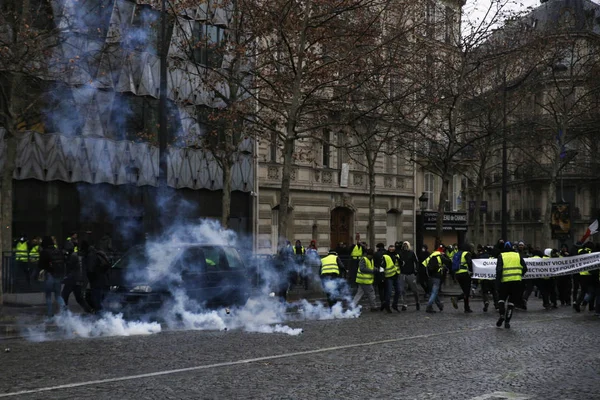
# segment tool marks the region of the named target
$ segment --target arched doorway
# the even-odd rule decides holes
[[[343,207],[337,207],[331,211],[330,232],[330,248],[336,248],[341,241],[347,245],[351,244],[351,234],[353,219],[353,212],[351,209]]]

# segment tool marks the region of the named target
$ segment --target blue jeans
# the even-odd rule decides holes
[[[391,299],[392,289],[394,292],[394,296],[392,306],[397,309],[401,290],[400,285],[399,275],[395,275],[395,276],[385,279],[386,290],[385,291],[385,307],[389,309]]]
[[[52,294],[54,294],[55,300],[61,308],[65,307],[65,304],[61,295],[61,281],[50,274],[46,272],[46,279],[44,285],[45,298],[46,302],[47,310],[47,314],[48,318],[53,317],[53,313]]]
[[[433,303],[434,303],[434,301],[440,310],[444,307],[443,306],[438,296],[441,282],[441,278],[430,278],[430,282],[431,294],[429,300],[427,304],[427,307],[432,307]]]

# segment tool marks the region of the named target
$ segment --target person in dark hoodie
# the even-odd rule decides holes
[[[44,280],[44,290],[47,309],[47,317],[51,319],[54,315],[53,311],[52,294],[54,294],[54,301],[63,309],[65,304],[61,295],[61,280],[64,273],[64,255],[59,249],[55,248],[53,240],[47,236],[42,239],[40,256],[38,264],[38,268],[40,272],[40,280]]]
[[[416,255],[411,246],[410,242],[404,241],[401,246],[400,254],[399,254],[402,261],[400,279],[401,293],[402,311],[407,310],[406,293],[407,286],[412,292],[415,299],[415,306],[417,311],[420,310],[420,305],[417,286],[417,275],[419,268],[419,263]]]
[[[374,270],[374,284],[375,290],[379,297],[380,305],[381,305],[380,310],[383,310],[385,302],[385,278],[384,269],[385,263],[383,257],[386,252],[384,243],[378,243],[376,246],[376,251],[373,258]]]
[[[66,275],[63,288],[61,295],[66,306],[68,306],[68,301],[71,293],[73,293],[77,302],[83,309],[87,313],[91,313],[93,310],[87,303],[85,299],[84,292],[87,285],[87,277],[85,273],[82,260],[78,253],[73,252],[67,255],[66,268]]]
[[[451,301],[454,308],[458,310],[458,300],[464,300],[464,313],[472,313],[469,303],[471,288],[471,275],[473,271],[472,258],[470,245],[464,243],[460,248],[458,253],[460,258],[460,263],[458,269],[455,273],[455,278],[461,288],[462,292],[459,297],[451,297]]]
[[[102,309],[103,296],[108,288],[108,282],[107,269],[111,266],[101,263],[98,255],[98,251],[86,241],[82,241],[80,245],[80,250],[82,258],[82,265],[89,282],[91,294],[89,305],[96,311],[98,311]]]
[[[417,275],[417,282],[423,289],[425,293],[424,297],[426,301],[429,297],[430,292],[429,277],[427,268],[421,263],[429,257],[431,253],[428,250],[428,246],[424,243],[417,253],[417,257],[419,261],[419,265]]]

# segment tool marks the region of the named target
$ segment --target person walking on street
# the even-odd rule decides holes
[[[73,293],[77,302],[86,313],[92,313],[93,309],[87,304],[84,293],[87,283],[87,278],[84,269],[82,260],[78,253],[71,253],[67,255],[66,268],[66,276],[64,280],[64,284],[61,295],[64,301],[65,307],[68,307],[68,301],[71,293]]]
[[[89,305],[97,312],[101,310],[103,299],[105,292],[108,287],[108,278],[107,274],[110,264],[106,258],[101,256],[103,254],[97,250],[86,241],[82,241],[80,248],[80,253],[82,257],[82,263],[83,269],[89,282],[91,294]]]
[[[348,272],[348,281],[352,283],[355,282],[356,275],[359,261],[362,259],[364,250],[365,250],[360,242],[358,233],[356,239],[356,243],[352,246],[350,252],[351,260]]]
[[[518,253],[514,251],[510,242],[504,243],[504,251],[498,255],[496,270],[496,281],[499,288],[499,312],[500,316],[496,324],[497,327],[501,327],[504,322],[505,328],[510,328],[510,322],[515,306],[514,302],[520,300],[522,295],[521,286],[522,277],[527,273],[527,266],[522,256]]]
[[[561,306],[567,306],[571,305],[571,297],[572,279],[571,275],[567,274],[556,277],[556,283],[558,292],[558,296]],[[558,257],[570,257],[568,246],[566,244],[562,244]]]
[[[326,257],[321,260],[321,265],[320,274],[323,287],[326,294],[329,307],[331,307],[338,301],[339,294],[341,290],[340,286],[345,282],[340,278],[345,270],[344,264],[342,262],[335,251],[331,249]]]
[[[429,285],[431,291],[428,303],[427,302],[426,313],[436,313],[433,309],[433,302],[437,305],[439,311],[443,311],[443,304],[439,298],[439,292],[441,281],[443,276],[444,262],[442,259],[443,253],[441,248],[429,254],[429,256],[421,263],[426,269],[430,278]]]
[[[464,300],[464,313],[472,313],[469,303],[469,299],[471,294],[471,275],[473,271],[472,258],[469,245],[463,244],[460,250],[456,253],[454,257],[457,257],[459,263],[458,268],[455,272],[455,278],[461,288],[462,292],[458,298],[454,297],[451,297],[451,301],[454,308],[458,310],[458,300]]]
[[[382,306],[388,313],[392,313],[391,308],[399,312],[398,303],[400,295],[400,285],[399,281],[400,265],[401,262],[398,255],[395,251],[395,245],[389,245],[387,253],[384,255],[385,265],[384,269],[385,279],[385,302]],[[392,290],[394,292],[393,303],[391,303]]]
[[[408,241],[403,241],[400,253],[400,258],[402,262],[399,279],[400,279],[402,310],[403,311],[407,310],[406,291],[407,287],[412,291],[415,301],[415,306],[417,311],[420,310],[420,305],[417,284],[417,275],[419,267],[419,263],[416,255]]]
[[[581,312],[581,306],[586,307],[594,289],[593,275],[591,271],[583,271],[579,273],[579,284],[581,289],[573,306],[573,307],[577,312]],[[578,255],[583,254],[588,254],[592,252],[592,248],[591,243],[585,243],[578,251]]]
[[[497,311],[498,307],[498,293],[496,289],[495,281],[488,279],[481,279],[480,283],[482,299],[483,303],[484,303],[483,312],[488,312],[490,302],[489,295],[491,293],[494,306]],[[482,246],[480,251],[477,257],[479,259],[488,259],[492,258],[490,254],[491,248]]]
[[[352,302],[356,307],[364,294],[366,294],[369,300],[370,310],[373,311],[378,311],[377,309],[374,289],[373,285],[374,279],[374,268],[373,259],[374,253],[372,249],[365,250],[365,256],[359,262],[357,273],[356,283],[358,284],[358,290]]]
[[[377,249],[374,255],[373,259],[375,272],[374,275],[374,284],[381,305],[380,310],[383,310],[385,307],[385,264],[384,255],[386,254],[385,247],[384,243],[378,243],[376,246]]]
[[[61,295],[61,279],[64,272],[64,256],[62,252],[54,247],[54,243],[50,237],[44,237],[41,244],[42,250],[40,253],[38,268],[40,272],[40,280],[44,280],[44,289],[47,311],[47,316],[49,319],[54,316],[53,309],[52,295],[54,294],[54,300],[59,306],[61,310],[66,306]]]

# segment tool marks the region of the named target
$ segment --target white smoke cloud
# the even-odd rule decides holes
[[[181,245],[194,244],[226,245],[238,248],[240,241],[233,231],[222,229],[218,223],[213,221],[202,221],[195,225],[185,225],[171,229],[162,239],[149,241],[144,247],[147,256],[143,261],[148,268],[140,268],[144,273],[130,276],[131,282],[169,282],[172,297],[156,314],[144,314],[133,320],[124,319],[122,314],[103,313],[99,316],[81,316],[64,312],[53,318],[58,330],[57,334],[59,338],[146,335],[162,332],[162,325],[170,329],[183,330],[239,330],[258,333],[298,335],[304,331],[300,328],[292,328],[284,323],[305,320],[324,320],[359,317],[361,308],[351,303],[350,291],[346,282],[342,279],[326,281],[323,288],[339,301],[331,308],[320,302],[312,303],[306,300],[291,303],[287,303],[276,297],[269,296],[273,289],[285,283],[290,272],[296,270],[297,266],[293,261],[281,264],[271,263],[266,261],[259,266],[260,286],[253,289],[253,294],[244,305],[227,308],[210,309],[189,296],[181,283],[183,279],[175,261],[179,254]],[[31,340],[48,340],[41,330],[28,332]],[[316,283],[320,283],[318,276],[312,276]],[[158,322],[147,321],[159,320],[163,325]]]

